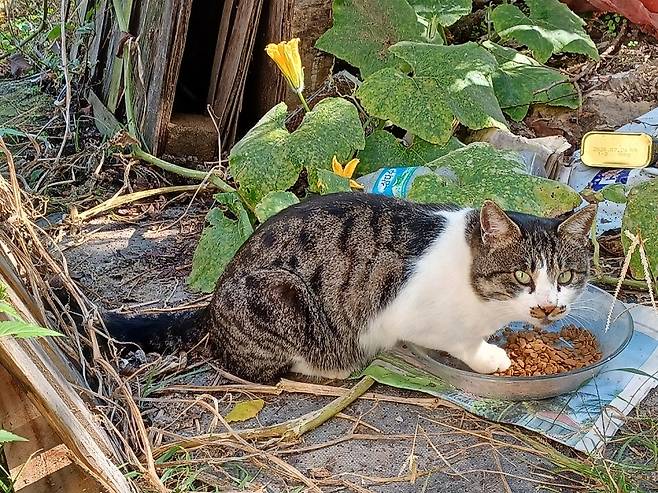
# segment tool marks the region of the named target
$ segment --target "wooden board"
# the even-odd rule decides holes
[[[185,39],[193,0],[142,0],[139,4],[139,46],[141,61],[133,72],[135,85],[135,112],[138,125],[146,142],[152,153],[159,154],[164,147],[167,127],[172,113],[177,80],[185,45]]]
[[[28,440],[27,442],[7,443],[3,448],[16,493],[60,493],[81,492],[94,493],[103,491],[98,483],[71,460],[71,451],[63,443],[48,422],[26,396],[26,391],[4,368],[0,367],[0,427],[11,431]]]
[[[151,152],[158,154],[164,148],[167,126],[172,112],[179,68],[181,63],[192,4],[192,0],[135,0],[124,5],[132,5],[130,18],[131,34],[137,41],[139,47],[133,57],[134,68],[132,75],[134,90],[134,107],[138,128],[144,143]],[[90,50],[92,63],[94,63],[95,92],[106,107],[117,116],[124,114],[123,99],[123,85],[119,83],[123,72],[122,59],[117,56],[126,37],[119,29],[115,21],[111,2],[100,0],[95,23],[96,34]]]
[[[249,121],[243,123],[251,127],[266,111],[283,100],[291,107],[299,105],[298,97],[290,91],[284,79],[275,65],[265,53],[265,46],[271,42],[278,42],[296,37],[300,38],[300,52],[305,75],[305,95],[310,95],[321,87],[331,73],[334,61],[333,57],[314,48],[315,41],[331,26],[331,0],[275,0],[268,3],[263,14],[263,20],[259,28],[259,35],[255,47],[251,73],[244,98],[255,101]]]
[[[0,338],[0,364],[14,379],[21,390],[21,395],[27,396],[55,433],[68,448],[75,462],[79,464],[101,484],[104,491],[120,493],[131,492],[131,487],[116,465],[118,461],[114,447],[107,434],[82,398],[74,390],[72,385],[85,386],[84,381],[56,344],[50,339],[17,340],[10,337]],[[40,314],[44,313],[39,300],[32,297],[24,286],[15,269],[4,235],[0,235],[0,277],[5,287],[11,303],[25,321],[42,325],[46,324]],[[6,321],[6,315],[0,312],[0,317]]]
[[[210,89],[208,99],[219,119],[219,127],[224,147],[230,147],[235,139],[238,122],[241,112],[248,70],[257,36],[253,26],[259,25],[263,0],[225,0],[220,26],[211,79]]]

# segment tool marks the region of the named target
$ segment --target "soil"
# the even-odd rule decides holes
[[[71,276],[85,289],[90,299],[108,309],[129,308],[168,308],[191,302],[203,296],[186,289],[186,276],[190,273],[193,253],[202,229],[207,208],[198,203],[190,207],[175,205],[158,212],[157,217],[136,213],[98,218],[87,223],[79,233],[63,239],[60,246],[68,262]]]

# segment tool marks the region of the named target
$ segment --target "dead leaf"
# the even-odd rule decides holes
[[[225,420],[229,423],[247,421],[257,416],[264,406],[264,401],[260,399],[246,401],[240,402],[234,406],[234,408],[226,415]]]

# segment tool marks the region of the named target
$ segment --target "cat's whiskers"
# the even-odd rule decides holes
[[[567,321],[567,320],[571,319],[577,325],[581,327],[585,328],[588,326],[588,322],[585,318],[572,314],[568,314],[563,320]]]

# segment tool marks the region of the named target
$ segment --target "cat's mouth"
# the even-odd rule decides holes
[[[567,306],[560,306],[556,307],[550,311],[545,310],[544,308],[538,307],[531,308],[530,313],[531,317],[537,322],[533,322],[543,327],[548,326],[557,321],[563,318],[568,312]]]

